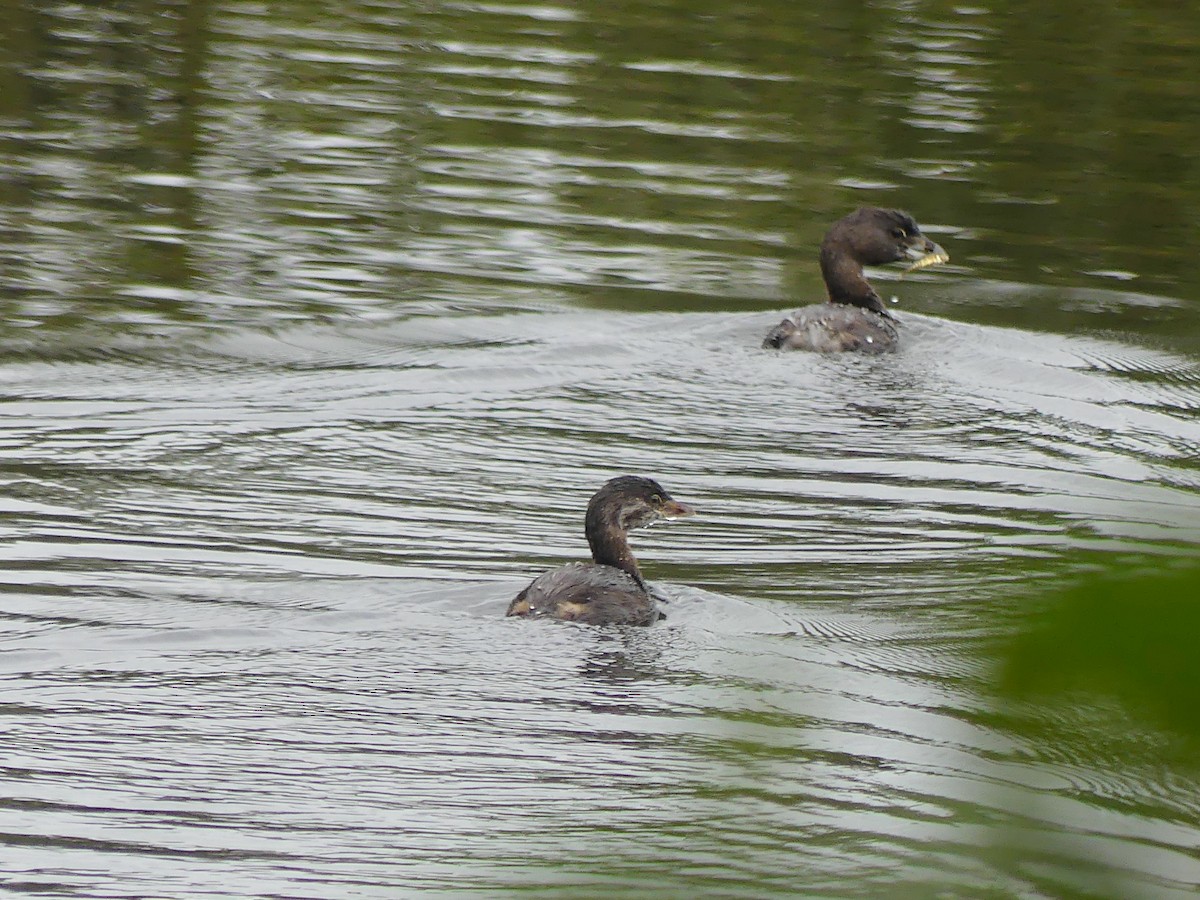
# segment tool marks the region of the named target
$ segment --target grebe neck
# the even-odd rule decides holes
[[[866,278],[862,265],[842,246],[835,242],[826,241],[822,245],[820,255],[820,266],[831,302],[861,307],[890,318],[879,296]]]
[[[593,559],[597,564],[610,566],[628,573],[644,591],[646,586],[636,560],[628,542],[625,530],[614,521],[588,516],[586,532]]]

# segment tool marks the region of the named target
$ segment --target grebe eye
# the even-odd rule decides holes
[[[661,505],[663,501],[662,497],[656,493],[651,495],[650,500],[653,504],[657,505]]]
[[[899,227],[892,230],[892,236],[898,239],[905,239],[909,236],[905,229]]]

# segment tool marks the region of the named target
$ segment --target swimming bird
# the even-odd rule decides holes
[[[628,532],[659,520],[694,515],[693,507],[672,498],[655,480],[626,474],[608,481],[590,500],[585,517],[585,533],[592,553],[593,563],[573,563],[542,574],[516,596],[508,608],[507,616],[549,618],[595,624],[650,625],[660,617],[657,605],[649,591],[628,542]]]
[[[829,297],[828,302],[806,306],[798,310],[770,331],[763,342],[765,348],[808,350],[822,352],[856,351],[874,353],[894,350],[899,338],[894,317],[886,310],[878,294],[865,277],[864,265],[881,265],[908,259],[915,263],[909,270],[948,261],[949,257],[943,249],[923,234],[915,220],[904,211],[864,206],[834,223],[825,236],[820,247],[820,266]]]

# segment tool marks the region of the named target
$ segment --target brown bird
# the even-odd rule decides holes
[[[898,342],[897,325],[864,275],[864,265],[881,265],[906,259],[918,263],[914,268],[947,261],[949,257],[943,249],[924,235],[913,218],[900,210],[864,207],[839,220],[827,232],[820,249],[820,265],[829,296],[828,302],[803,307],[772,329],[762,344],[767,348],[811,350],[821,352],[857,351],[875,353],[894,350]]]
[[[628,531],[665,519],[692,515],[695,511],[689,505],[675,500],[653,479],[634,476],[620,476],[609,481],[591,498],[585,518],[585,532],[593,557],[593,563],[573,563],[540,575],[510,603],[507,616],[541,617],[595,624],[649,625],[661,617],[656,602],[648,590],[627,539]]]

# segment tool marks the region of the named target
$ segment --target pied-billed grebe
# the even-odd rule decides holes
[[[650,625],[659,618],[658,608],[645,583],[627,540],[627,532],[662,519],[692,515],[694,511],[690,506],[675,500],[654,480],[636,476],[621,476],[608,481],[590,500],[585,519],[585,531],[594,562],[570,564],[540,575],[511,602],[507,616],[544,617],[594,624]]]
[[[921,263],[916,268],[947,261],[949,257],[941,247],[923,235],[914,219],[903,211],[865,206],[839,220],[827,232],[820,249],[820,265],[829,296],[829,302],[803,307],[770,331],[762,345],[767,348],[798,349],[825,352],[855,351],[878,352],[893,350],[899,340],[895,322],[866,278],[863,269],[864,265],[881,265],[907,259]]]

